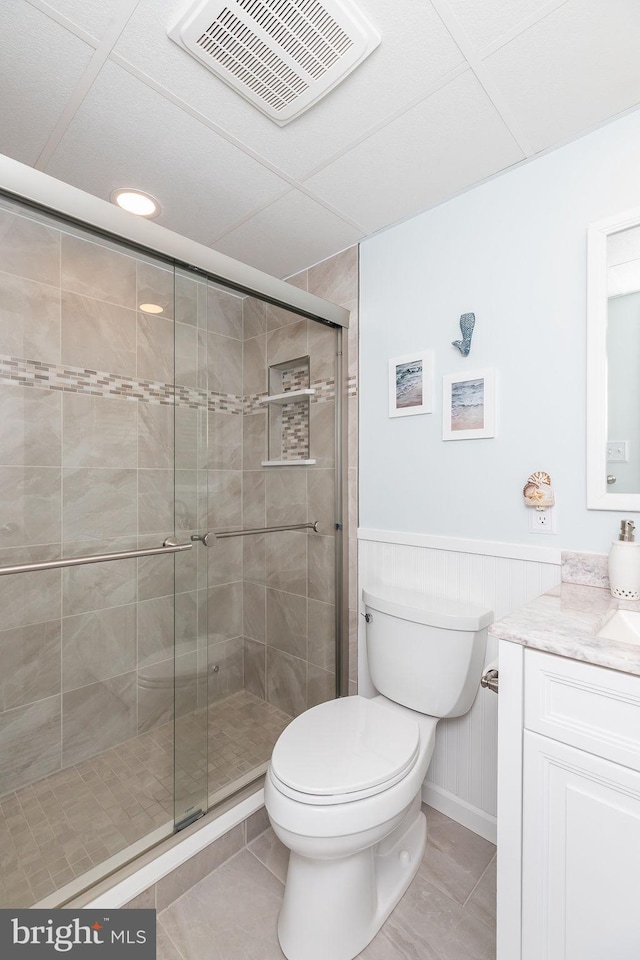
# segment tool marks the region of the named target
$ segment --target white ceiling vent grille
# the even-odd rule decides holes
[[[380,37],[351,0],[197,0],[167,32],[171,38],[277,123],[283,126],[325,95],[373,51],[380,41]]]

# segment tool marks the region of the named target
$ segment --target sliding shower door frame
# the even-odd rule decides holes
[[[160,257],[203,274],[203,278],[222,283],[236,291],[260,298],[267,302],[293,311],[307,318],[345,328],[349,327],[349,310],[307,292],[154,223],[129,214],[112,204],[0,154],[0,190],[7,199],[30,203],[42,212],[48,212],[116,241],[127,243],[139,251]]]
[[[346,373],[349,369],[348,346],[348,330],[341,326],[337,332],[337,339],[335,409],[336,415],[335,446],[336,559],[336,697],[349,696],[349,527],[348,504],[348,377]]]
[[[198,275],[203,280],[221,283],[233,291],[260,299],[336,330],[335,403],[335,573],[336,697],[349,694],[349,594],[348,590],[349,544],[347,483],[348,475],[348,384],[347,329],[349,325],[349,311],[299,288],[239,262],[153,223],[139,219],[104,201],[6,157],[0,157],[0,196],[77,227],[90,231],[98,237],[127,246],[135,252],[152,256],[178,269],[183,268]]]
[[[31,205],[41,212],[50,214],[120,243],[124,242],[135,250],[161,258],[179,268],[185,268],[201,274],[203,279],[219,282],[234,290],[297,313],[303,317],[337,328],[338,341],[336,367],[336,423],[335,436],[336,458],[336,684],[338,697],[349,693],[349,609],[348,576],[349,569],[348,488],[348,344],[349,310],[337,305],[149,221],[134,216],[105,201],[10,158],[0,155],[0,195]]]

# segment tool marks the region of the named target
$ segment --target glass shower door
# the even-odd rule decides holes
[[[0,567],[44,563],[48,566],[0,576],[2,674],[0,687],[0,906],[58,905],[174,831],[174,826],[206,807],[206,679],[200,683],[199,623],[206,622],[206,549],[194,540],[207,509],[200,476],[206,462],[206,390],[198,380],[198,315],[187,306],[193,291],[170,264],[8,200],[0,200]],[[162,547],[172,537],[190,548],[173,554]],[[126,554],[110,561],[86,562],[104,554]]]
[[[336,622],[340,601],[335,589],[342,521],[336,487],[338,345],[337,330],[251,296],[243,296],[210,281],[208,298],[209,396],[209,528],[219,534],[209,552],[209,802],[219,801],[264,773],[277,738],[291,719],[309,707],[336,696]]]
[[[207,631],[209,550],[205,538],[208,528],[208,412],[209,404],[207,350],[207,286],[200,276],[180,267],[175,268],[175,403],[174,407],[175,533],[180,542],[191,541],[195,545],[191,553],[175,557],[175,651],[174,784],[175,788],[174,819],[176,830],[187,826],[208,810],[208,696]]]
[[[0,656],[0,907],[58,906],[264,773],[274,742],[294,715],[336,694],[336,623],[340,615],[341,498],[339,492],[340,352],[336,329],[216,283],[196,273],[0,196],[0,568],[35,563],[38,569],[0,574]],[[116,559],[87,562],[105,554],[127,554]],[[202,541],[207,531],[216,534],[208,548]]]

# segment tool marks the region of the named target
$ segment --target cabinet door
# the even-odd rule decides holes
[[[524,737],[523,858],[523,897],[522,960],[638,960],[640,956],[640,773],[525,730]]]

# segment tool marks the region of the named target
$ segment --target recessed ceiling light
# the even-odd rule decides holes
[[[150,195],[143,192],[129,188],[120,188],[112,192],[111,197],[111,201],[126,211],[136,215],[148,218],[152,218],[158,216],[160,212],[160,206],[157,200]]]
[[[143,303],[139,305],[139,309],[145,313],[154,314],[160,314],[163,312],[163,308],[160,305],[151,303]]]

